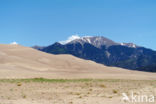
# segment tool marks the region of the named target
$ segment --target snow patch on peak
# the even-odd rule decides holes
[[[77,35],[73,35],[69,37],[68,38],[68,39],[64,41],[60,41],[59,43],[63,44],[63,45],[68,43],[74,40],[82,38],[81,37]]]
[[[121,43],[119,44],[123,46],[124,44],[125,43]]]
[[[91,43],[90,39],[87,39],[88,43]]]
[[[18,43],[17,42],[14,42],[10,43],[10,45],[18,45]]]
[[[134,48],[136,48],[136,45],[134,44],[131,46]]]
[[[132,43],[120,43],[120,45],[129,47],[133,48],[137,48],[137,45],[136,45]]]
[[[84,41],[86,41],[90,43],[91,43],[90,39],[89,38],[93,37],[91,36],[85,36],[81,37],[78,35],[73,35],[69,37],[68,38],[68,39],[64,41],[60,41],[59,43],[64,45],[73,41],[74,40],[80,39]]]

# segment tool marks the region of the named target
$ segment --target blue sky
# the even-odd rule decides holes
[[[66,40],[70,36],[75,34],[79,34],[81,36],[87,35],[92,36],[104,36],[113,40],[117,42],[130,42],[156,50],[156,0],[0,0],[0,43],[3,43],[7,44],[15,41],[25,46],[41,45],[42,46],[48,45],[58,41]]]

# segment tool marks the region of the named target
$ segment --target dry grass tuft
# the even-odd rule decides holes
[[[22,86],[22,84],[23,83],[19,82],[18,81],[17,86]]]
[[[119,93],[118,92],[118,91],[114,89],[113,92],[115,94]]]

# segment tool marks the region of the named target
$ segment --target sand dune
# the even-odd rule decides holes
[[[6,104],[52,104],[50,103],[59,104],[105,104],[103,103],[112,104],[118,103],[123,104],[134,104],[132,103],[126,103],[121,101],[122,97],[121,93],[126,92],[129,96],[133,90],[136,93],[140,93],[145,92],[142,94],[151,94],[155,96],[155,83],[156,77],[156,73],[152,73],[135,71],[113,67],[108,67],[91,61],[80,59],[70,55],[54,55],[45,53],[28,47],[24,47],[19,45],[0,45],[0,90],[1,94],[0,99],[1,103]],[[67,82],[63,82],[59,79],[68,79]],[[41,79],[37,77],[49,78],[49,79]],[[26,78],[25,81],[20,78]],[[82,79],[82,78],[87,78],[90,80]],[[136,103],[139,104],[147,104],[145,103]],[[28,78],[36,78],[34,79],[27,79]],[[34,81],[36,80],[40,80],[39,82]],[[104,80],[98,80],[102,78]],[[136,80],[130,80],[134,78]],[[17,79],[11,80],[13,78]],[[51,80],[47,82],[50,78]],[[31,80],[27,82],[26,80]]]
[[[53,78],[95,78],[122,79],[156,79],[156,74],[154,73],[143,72],[126,70],[126,69],[112,67],[108,67],[100,64],[98,64],[92,61],[80,59],[70,55],[54,55],[45,53],[31,48],[18,45],[7,45],[1,44],[0,47],[0,78],[32,78],[36,77]]]

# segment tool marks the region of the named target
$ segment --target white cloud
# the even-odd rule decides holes
[[[16,42],[13,42],[9,44],[13,45],[18,45],[18,43]]]
[[[58,43],[65,44],[66,44],[76,39],[80,39],[81,37],[77,35],[74,35],[70,36],[67,40],[63,41],[61,41]]]

